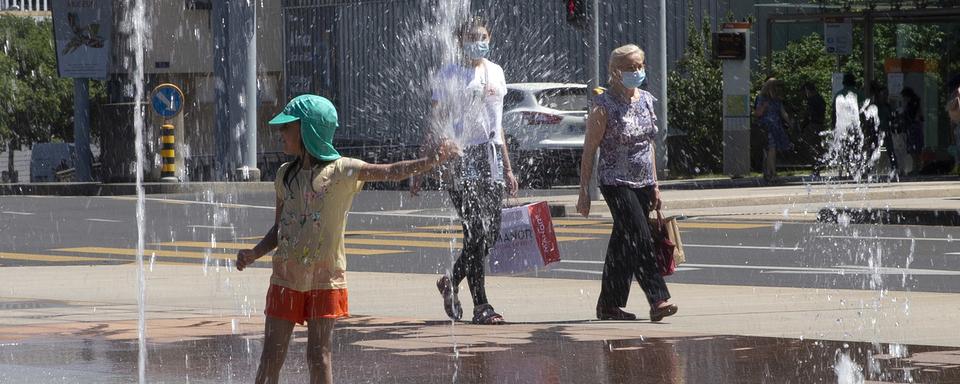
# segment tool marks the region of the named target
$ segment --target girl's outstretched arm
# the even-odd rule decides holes
[[[451,141],[448,140],[441,143],[438,148],[434,149],[424,157],[413,160],[408,160],[387,164],[365,164],[360,170],[358,176],[359,180],[364,181],[398,181],[428,171],[438,164],[448,159],[457,155],[459,151],[456,145]]]
[[[236,266],[240,272],[247,266],[251,264],[256,260],[276,248],[278,241],[279,218],[282,211],[283,201],[278,197],[276,202],[275,219],[275,223],[254,248],[250,249],[240,250],[237,255]]]

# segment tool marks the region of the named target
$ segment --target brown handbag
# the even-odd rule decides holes
[[[676,266],[686,261],[682,246],[679,227],[675,217],[664,218],[660,210],[656,210],[656,218],[650,218],[650,224],[651,232],[654,242],[655,254],[661,275],[666,276],[672,275],[675,272]]]

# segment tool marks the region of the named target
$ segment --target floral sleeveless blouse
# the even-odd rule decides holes
[[[602,93],[594,98],[594,105],[606,111],[606,129],[599,147],[598,177],[600,185],[615,186],[627,186],[633,188],[640,188],[656,184],[652,148],[658,128],[655,124],[657,119],[652,105],[656,99],[647,91],[639,90],[639,98],[632,102],[625,102],[608,92]]]

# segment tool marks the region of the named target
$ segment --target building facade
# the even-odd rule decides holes
[[[429,74],[441,63],[444,52],[449,51],[449,7],[463,7],[461,0],[265,0],[256,2],[258,97],[258,153],[262,153],[264,177],[271,177],[270,171],[281,159],[279,137],[264,124],[293,95],[306,92],[326,95],[337,105],[342,123],[337,136],[342,142],[403,147],[418,145],[424,130],[430,101]],[[199,180],[215,160],[214,110],[217,82],[213,70],[215,55],[211,1],[194,0],[147,1],[147,45],[131,48],[125,38],[130,30],[125,2],[117,2],[113,65],[108,83],[110,102],[102,107],[104,120],[96,123],[108,128],[103,148],[118,148],[118,159],[130,159],[132,152],[132,66],[133,48],[144,50],[145,90],[166,82],[179,85],[187,98],[182,120],[184,150],[190,180]],[[756,62],[768,50],[769,36],[782,40],[790,35],[771,30],[766,20],[772,15],[809,14],[824,11],[806,0],[768,4],[743,0],[706,0],[666,1],[666,36],[659,34],[659,0],[600,0],[600,80],[605,83],[607,53],[625,43],[636,43],[648,51],[648,73],[656,73],[660,57],[666,55],[669,71],[684,52],[690,22],[699,27],[705,20],[715,31],[723,21],[753,19],[752,56]],[[485,15],[490,21],[493,38],[491,60],[503,66],[508,82],[589,82],[587,32],[567,24],[563,0],[471,0],[466,13]],[[9,11],[13,6],[41,10],[50,5],[44,0],[0,0],[0,6]],[[159,117],[148,116],[150,154],[159,152]],[[659,52],[660,38],[666,38],[666,52]],[[655,88],[659,79],[651,78],[650,88]]]

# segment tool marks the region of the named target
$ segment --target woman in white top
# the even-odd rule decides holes
[[[462,61],[442,67],[434,80],[431,115],[433,134],[448,136],[462,148],[462,157],[450,165],[452,178],[447,187],[452,202],[456,207],[463,226],[463,247],[451,273],[441,277],[436,285],[443,297],[445,310],[450,319],[459,320],[462,316],[462,309],[457,296],[459,283],[467,279],[474,305],[473,322],[479,324],[498,324],[504,321],[488,302],[484,286],[484,268],[485,260],[499,233],[501,208],[504,192],[514,195],[517,190],[517,182],[514,176],[503,137],[502,118],[503,99],[506,93],[506,82],[502,67],[486,59],[489,52],[490,30],[485,20],[479,17],[462,24],[456,33],[462,55]],[[411,192],[416,194],[420,185],[415,179],[411,185]]]

